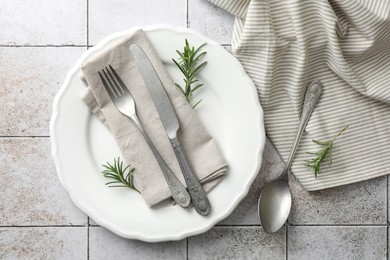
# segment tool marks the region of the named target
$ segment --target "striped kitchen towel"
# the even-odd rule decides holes
[[[318,190],[365,180],[390,173],[390,0],[317,0],[313,1],[293,0],[282,1],[270,0],[208,0],[227,10],[236,16],[232,40],[233,53],[241,62],[256,85],[261,105],[264,111],[266,132],[282,156],[286,160],[296,133],[305,91],[311,81],[320,80],[324,87],[323,93],[303,136],[297,155],[291,170],[306,190]],[[311,139],[325,140],[334,135],[346,125],[350,126],[335,142],[333,148],[333,168],[324,167],[317,179],[309,169],[304,166],[304,160],[312,157],[304,151],[316,151],[320,148]]]

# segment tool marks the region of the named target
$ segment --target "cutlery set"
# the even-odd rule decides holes
[[[187,189],[184,186],[173,173],[155,146],[139,120],[135,108],[135,100],[123,81],[110,64],[98,72],[102,82],[113,103],[120,112],[130,118],[138,128],[151,150],[159,165],[167,183],[174,200],[178,205],[184,208],[188,208],[192,200],[195,209],[201,216],[207,216],[211,210],[211,206],[206,194],[192,168],[181,146],[177,133],[180,127],[178,120],[168,96],[164,89],[160,79],[151,62],[142,49],[136,44],[131,44],[129,48],[158,113],[175,154],[186,183]],[[291,197],[287,182],[287,175],[298,144],[301,136],[306,125],[322,91],[322,87],[320,81],[314,81],[308,88],[305,99],[300,128],[288,163],[281,178],[267,185],[264,189],[259,199],[259,217],[266,231],[270,233],[274,233],[283,225],[289,214],[291,202]]]
[[[120,112],[130,118],[138,128],[149,146],[159,165],[167,183],[174,200],[178,205],[184,208],[188,208],[192,199],[195,210],[201,215],[205,216],[209,215],[211,208],[208,198],[191,166],[182,148],[179,140],[177,136],[177,132],[180,126],[178,120],[168,96],[165,91],[158,75],[149,59],[140,47],[135,44],[131,44],[130,49],[138,68],[160,117],[165,130],[173,149],[186,183],[187,190],[183,185],[176,177],[166,163],[143,127],[137,116],[135,106],[135,101],[129,90],[111,65],[108,66],[98,72],[103,84],[113,103]]]

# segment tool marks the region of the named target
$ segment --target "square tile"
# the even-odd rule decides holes
[[[73,205],[68,194],[62,187],[57,177],[50,153],[51,148],[49,138],[0,138],[0,181],[0,213],[0,226],[20,226],[43,225],[85,225],[87,221],[87,217]]]
[[[180,0],[167,0],[163,1],[145,0],[134,0],[130,1],[120,0],[115,1],[103,0],[89,0],[89,44],[93,45],[95,44],[105,37],[110,34],[137,26],[142,26],[154,24],[170,24],[178,26],[186,27],[186,9],[187,11],[186,1]]]
[[[387,249],[387,238],[386,240],[387,226],[380,227],[376,226],[366,227],[308,227],[288,227],[288,258],[292,260],[333,259],[386,259]]]
[[[284,226],[281,230],[274,234],[265,234],[260,227],[216,227],[204,234],[188,238],[188,259],[270,259],[286,259],[285,249],[286,247],[285,238],[285,230]]]
[[[291,177],[290,182],[293,198],[293,202],[289,222],[293,224],[334,224],[338,225],[343,224],[386,224],[387,218],[386,214],[387,186],[386,176],[374,179],[357,183],[319,191],[309,192],[305,191],[295,178]]]
[[[134,240],[124,239],[105,229],[100,227],[90,227],[89,240],[89,253],[90,259],[114,259],[118,260],[123,259],[140,259],[144,260],[153,259],[168,259],[172,260],[179,259],[186,259],[186,242],[185,240],[169,242],[155,243],[150,243]]]
[[[0,52],[0,80],[1,84],[0,93],[0,102],[2,105],[2,113],[0,113],[0,136],[45,136],[49,135],[49,124],[53,99],[60,86],[63,82],[66,74],[86,49],[82,47],[33,47],[11,48],[1,47]]]
[[[87,9],[86,7],[87,1],[83,0],[51,1],[53,0],[30,1],[18,0],[1,0],[0,5],[1,14],[0,19],[1,27],[0,44],[5,45],[79,45],[86,44],[87,38],[87,23],[86,15]]]
[[[284,163],[280,158],[272,144],[267,138],[264,150],[262,160],[262,164],[261,169],[259,173],[251,187],[247,195],[240,203],[232,214],[228,218],[218,224],[221,225],[259,225],[260,223],[258,212],[258,201],[261,191],[266,183],[270,182],[274,179],[283,171],[284,167]]]
[[[189,0],[189,5],[188,7],[189,11],[188,15],[189,23],[189,27],[203,34],[207,37],[211,39],[216,41],[221,44],[230,44],[231,42],[233,29],[234,19],[233,15],[218,7],[205,0]]]
[[[70,259],[74,260],[87,258],[87,228],[64,227],[60,228],[56,227],[25,227],[21,228],[9,227],[5,228],[1,226],[0,231],[0,259],[54,259],[58,260],[62,259],[66,260]]]

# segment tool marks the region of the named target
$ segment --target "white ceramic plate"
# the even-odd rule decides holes
[[[107,48],[138,28],[110,35],[83,55],[68,74],[63,85],[55,99],[50,128],[52,151],[59,179],[77,206],[98,224],[123,237],[153,242],[173,240],[177,240],[206,231],[230,214],[247,193],[260,168],[265,139],[262,110],[259,103],[254,85],[239,62],[220,45],[189,29],[163,25],[144,27],[143,28],[156,51],[166,66],[167,70],[176,83],[183,79],[171,59],[177,56],[175,50],[183,48],[185,37],[194,47],[207,42],[206,48],[208,65],[201,71],[200,80],[206,86],[197,94],[196,99],[203,99],[202,103],[195,110],[207,129],[219,145],[229,166],[229,173],[220,184],[208,194],[213,209],[208,217],[199,216],[194,209],[184,210],[178,206],[160,205],[154,208],[148,208],[139,194],[126,188],[109,188],[104,184],[108,181],[101,174],[102,164],[118,156],[120,152],[112,136],[103,124],[91,114],[80,98],[80,93],[84,87],[79,77],[81,63],[100,53]]]

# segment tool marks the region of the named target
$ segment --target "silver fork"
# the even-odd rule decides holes
[[[131,94],[126,86],[119,76],[112,67],[113,66],[109,65],[100,72],[98,72],[104,86],[112,101],[120,112],[130,118],[138,128],[152,151],[158,163],[167,182],[173,198],[178,205],[185,208],[189,206],[190,202],[190,198],[189,194],[185,188],[173,173],[164,160],[138,119],[137,114],[136,116],[135,102]]]

